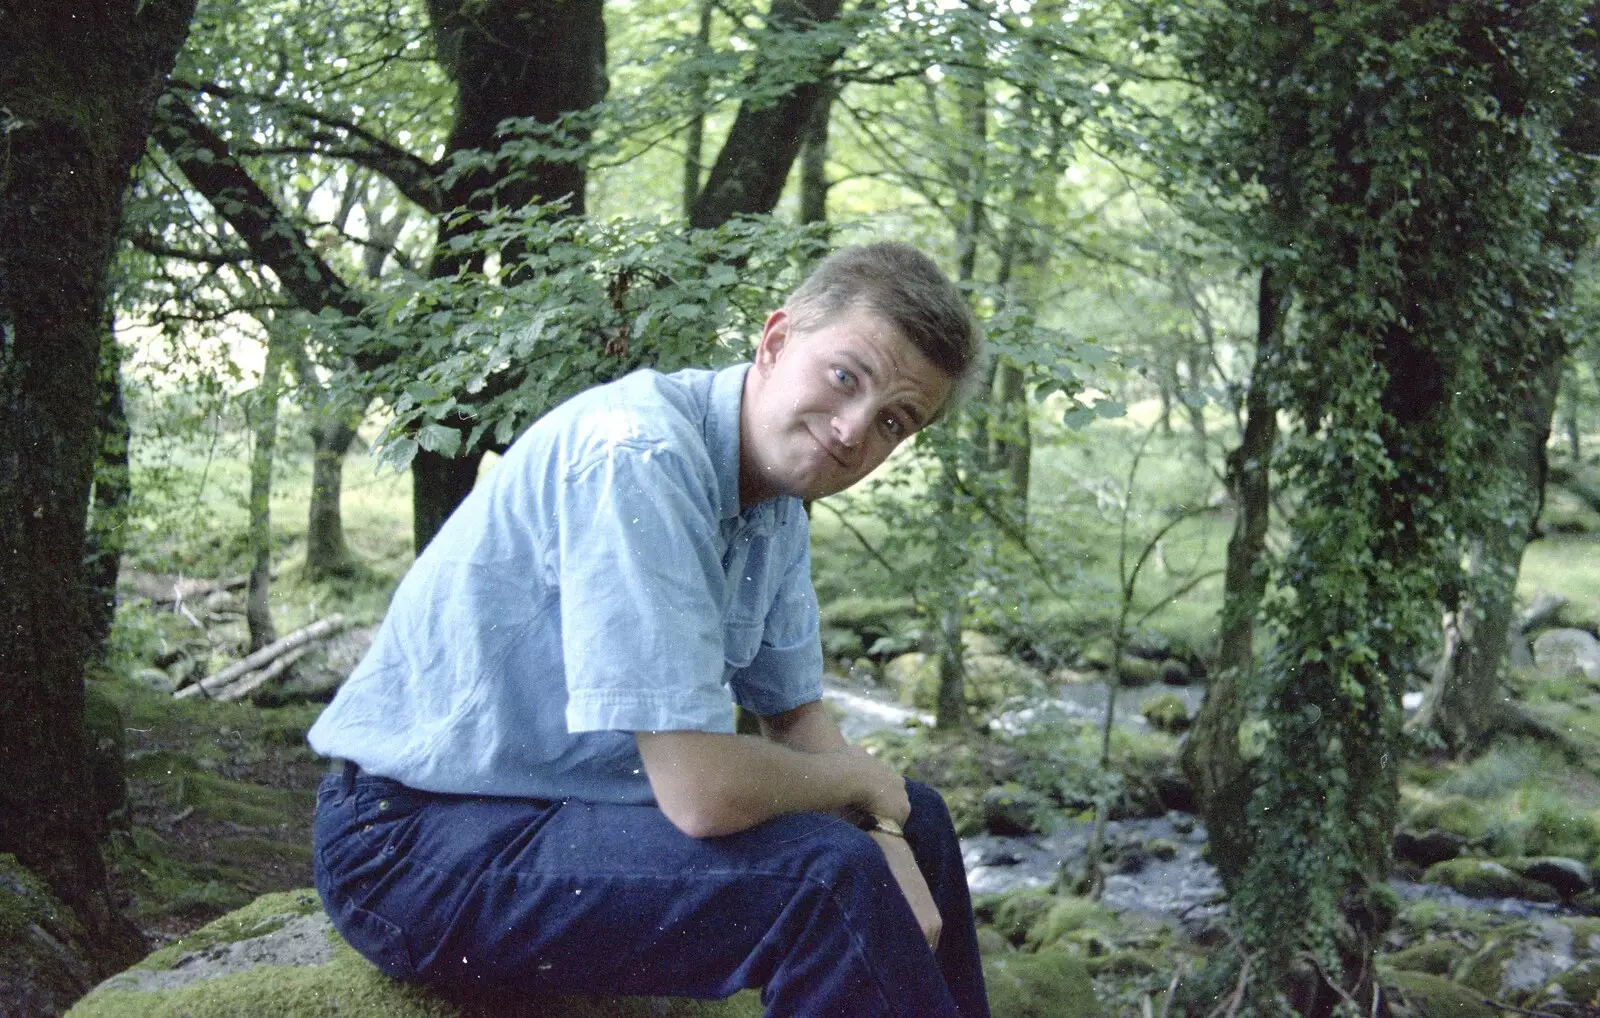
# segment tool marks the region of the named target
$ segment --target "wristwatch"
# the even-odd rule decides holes
[[[904,839],[905,835],[901,825],[892,819],[878,814],[863,813],[857,825],[863,830],[869,832],[880,832],[892,836]]]

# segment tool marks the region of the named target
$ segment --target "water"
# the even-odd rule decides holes
[[[1130,846],[1137,850],[1125,854],[1129,871],[1107,873],[1103,902],[1113,910],[1188,920],[1211,918],[1225,912],[1221,880],[1202,854],[1207,834],[1196,818],[1171,812],[1162,818],[1113,821],[1107,823],[1107,846]],[[1064,866],[1074,872],[1082,867],[1093,828],[1091,823],[1071,821],[1064,816],[1052,833],[1017,837],[984,834],[961,839],[963,859],[972,893],[983,894],[1049,886]],[[906,732],[917,726],[932,726],[933,715],[899,705],[881,688],[827,675],[823,697],[842,711],[841,728],[850,741],[877,731]],[[1427,898],[1451,905],[1524,917],[1563,914],[1562,907],[1513,899],[1476,899],[1445,887],[1398,880],[1390,883],[1404,900]],[[1095,724],[1103,723],[1107,697],[1103,684],[1071,684],[1060,688],[1058,697],[1042,705],[1008,713],[990,723],[1011,730],[1024,728],[1044,705]],[[1150,697],[1172,693],[1182,698],[1193,716],[1203,696],[1204,688],[1157,685],[1119,689],[1114,723],[1134,728],[1149,727],[1138,711]],[[1174,843],[1178,849],[1171,860],[1156,859],[1137,849],[1155,839]]]

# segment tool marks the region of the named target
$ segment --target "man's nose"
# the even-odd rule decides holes
[[[836,440],[842,445],[849,448],[855,448],[863,442],[871,425],[872,411],[870,407],[857,404],[840,408],[833,417],[832,426]]]

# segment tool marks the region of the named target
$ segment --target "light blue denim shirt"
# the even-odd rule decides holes
[[[801,501],[785,495],[741,512],[738,491],[740,398],[748,364],[719,371],[639,372],[576,396],[534,424],[456,510],[403,579],[368,653],[309,732],[311,747],[416,788],[444,792],[640,803],[654,802],[632,732],[643,730],[734,731],[733,701],[766,716],[820,699],[821,654],[816,600],[810,577],[808,523]]]

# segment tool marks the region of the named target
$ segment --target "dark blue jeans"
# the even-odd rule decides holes
[[[699,841],[678,831],[657,807],[459,796],[420,792],[347,766],[319,788],[315,833],[316,888],[335,926],[353,947],[392,977],[427,981],[452,994],[482,990],[721,998],[745,987],[762,987],[768,1016],[880,1016],[985,1018],[988,1013],[967,885],[956,838],[943,801],[932,789],[908,781],[912,812],[905,834],[944,919],[939,949],[931,952],[875,841],[855,827],[824,814],[793,813],[730,836]]]

